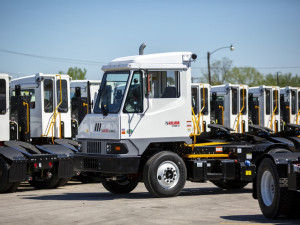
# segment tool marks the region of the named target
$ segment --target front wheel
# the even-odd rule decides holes
[[[163,152],[158,153],[151,157],[146,163],[144,167],[143,175],[144,183],[147,189],[153,196],[158,197],[172,197],[176,196],[181,192],[184,187],[186,180],[187,174],[185,164],[183,160],[176,154],[172,152],[163,151]]]
[[[116,194],[124,194],[129,193],[135,189],[137,187],[138,183],[138,179],[136,178],[130,178],[126,176],[125,175],[122,179],[116,180],[110,180],[102,179],[101,181],[104,188],[110,192]]]
[[[292,205],[291,203],[293,198],[293,192],[289,191],[287,187],[282,187],[282,185],[279,185],[279,178],[286,178],[286,172],[285,167],[277,167],[271,158],[265,158],[259,166],[257,176],[257,194],[259,205],[264,216],[268,218],[273,218],[271,219],[277,218],[281,216],[285,217],[289,215]]]

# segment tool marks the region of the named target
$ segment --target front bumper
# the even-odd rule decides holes
[[[117,155],[92,155],[76,153],[74,159],[74,164],[75,170],[79,171],[90,172],[96,172],[114,174],[131,174],[138,173],[139,169],[140,161],[141,157],[139,156]]]

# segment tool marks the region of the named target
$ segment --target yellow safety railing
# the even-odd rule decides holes
[[[242,115],[242,112],[245,106],[245,90],[244,86],[242,86],[243,92],[243,105],[240,111],[239,111],[237,123],[236,127],[235,131],[236,129],[236,132],[238,132],[238,128],[240,120],[240,116]],[[242,127],[242,134],[244,132],[243,127],[244,126],[240,126]]]
[[[56,118],[58,114],[60,117],[59,129],[60,131],[60,139],[62,138],[61,121],[61,115],[59,111],[58,113],[58,109],[59,107],[62,103],[62,88],[61,79],[61,75],[55,75],[59,77],[60,83],[60,101],[58,105],[56,107],[53,113],[49,128],[48,129],[47,133],[44,135],[41,136],[48,136],[48,135],[50,131],[51,128],[52,132],[52,136],[51,134],[52,140],[53,145],[54,143],[54,126],[56,122]]]
[[[275,107],[272,114],[271,118],[270,129],[274,130],[272,129],[273,125],[273,119],[275,115],[275,113],[277,109],[278,105],[277,107],[278,97],[278,90],[275,90],[275,103],[276,101]],[[276,132],[276,131],[274,128],[275,132]]]
[[[199,86],[203,85],[203,105],[200,111],[199,110],[198,118],[194,111],[193,106],[192,108],[192,112],[193,130],[193,134],[192,132],[190,136],[192,136],[194,137],[194,141],[192,145],[192,151],[194,148],[194,146],[196,142],[196,136],[199,136],[201,134],[201,130],[199,125],[200,121],[200,117],[202,117],[202,130],[204,130],[204,117],[203,113],[202,113],[205,107],[205,91],[204,84],[200,84]]]
[[[29,121],[29,104],[25,102],[23,102],[23,106],[26,106],[27,110],[27,119],[26,117],[27,121],[27,129],[25,133],[26,134],[30,133],[29,132],[29,124],[30,126]]]
[[[222,125],[224,125],[224,107],[220,105],[219,104],[219,108],[221,108],[222,114]]]
[[[83,103],[83,107],[86,107],[87,111],[87,115],[89,113],[88,104],[87,103]]]
[[[300,109],[299,108],[296,119],[296,124],[298,124],[298,121],[300,113]]]

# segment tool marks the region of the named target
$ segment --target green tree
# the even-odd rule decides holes
[[[62,72],[64,71],[59,71],[59,74],[67,74],[71,77],[72,77],[73,80],[85,80],[86,78],[86,73],[87,71],[84,67],[83,71],[81,68],[74,67],[70,67],[67,72],[67,73]]]
[[[263,74],[262,74],[254,68],[250,67],[243,67],[237,68],[239,67],[234,67],[231,71],[227,72],[225,76],[225,81],[229,83],[238,84],[246,84],[250,86],[258,86],[263,84],[264,78]]]
[[[225,57],[224,56],[220,62],[220,60],[212,62],[210,68],[211,66],[211,73],[212,85],[214,85],[223,84],[225,81],[226,83],[226,75],[230,70],[232,65],[232,61],[229,59]],[[208,83],[209,79],[208,78],[208,72],[205,72],[203,78],[199,80],[202,82],[207,83]]]
[[[292,74],[291,73],[288,73],[284,74],[279,74],[278,77],[278,86],[283,87],[288,86],[299,87],[300,85],[300,77],[297,76],[299,75],[292,76]],[[264,79],[263,85],[273,86],[277,86],[277,74],[267,74]]]

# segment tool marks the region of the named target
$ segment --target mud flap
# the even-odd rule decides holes
[[[58,172],[58,174],[57,174],[59,178],[69,178],[73,176],[74,175],[73,168],[73,163],[72,159],[63,159],[59,161]]]
[[[26,180],[27,164],[27,162],[25,161],[13,161],[11,165],[10,164],[9,175],[9,183],[17,182],[21,182]]]

